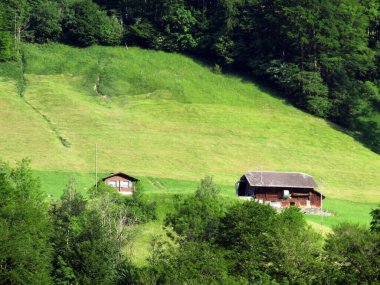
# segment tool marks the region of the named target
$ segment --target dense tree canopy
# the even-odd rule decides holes
[[[51,284],[51,279],[50,272],[51,268],[52,248],[48,241],[51,235],[51,227],[47,213],[47,206],[41,193],[39,187],[39,181],[33,177],[28,161],[24,160],[17,167],[12,168],[0,160],[0,284]]]

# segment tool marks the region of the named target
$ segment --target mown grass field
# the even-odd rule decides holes
[[[253,82],[235,75],[213,73],[211,68],[196,60],[182,55],[132,48],[94,46],[84,50],[56,44],[42,45],[24,45],[24,75],[18,64],[0,64],[0,132],[3,138],[0,142],[0,157],[12,163],[24,157],[30,157],[36,174],[41,177],[43,189],[54,198],[59,196],[69,176],[74,174],[80,190],[85,192],[94,182],[94,149],[98,145],[99,171],[103,174],[120,170],[143,179],[148,199],[157,199],[163,212],[170,208],[171,194],[194,192],[199,179],[211,174],[226,194],[234,200],[234,183],[247,170],[301,171],[313,175],[321,187],[321,191],[328,197],[325,201],[326,208],[336,212],[336,217],[324,217],[324,225],[330,226],[343,221],[348,221],[369,224],[369,210],[380,203],[380,156],[372,152],[333,124],[300,111]],[[146,227],[146,241],[155,227],[161,228],[158,223]],[[320,217],[307,217],[318,224]]]

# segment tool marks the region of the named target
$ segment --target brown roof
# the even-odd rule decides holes
[[[108,176],[103,178],[102,181],[103,181],[109,178],[116,176],[120,176],[133,182],[135,182],[139,181],[138,179],[121,172],[117,172],[119,173],[112,173],[112,174]]]
[[[312,176],[304,173],[292,172],[280,172],[258,171],[251,171],[244,174],[250,186],[269,187],[278,187],[301,188],[312,188],[314,189],[318,187]]]

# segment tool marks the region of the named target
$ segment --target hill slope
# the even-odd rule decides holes
[[[0,157],[12,161],[28,156],[32,159],[32,165],[36,170],[87,172],[93,171],[94,145],[98,143],[100,171],[124,170],[136,175],[179,179],[196,180],[207,174],[213,175],[217,182],[232,186],[242,173],[252,169],[307,172],[319,179],[323,177],[323,192],[330,198],[364,202],[380,202],[380,157],[328,122],[305,113],[289,105],[283,100],[272,96],[253,83],[234,76],[214,74],[210,69],[190,58],[181,55],[138,49],[95,47],[80,49],[55,44],[46,46],[24,45],[25,90],[17,88],[17,81],[3,72],[0,82],[0,131],[5,139],[0,141]]]

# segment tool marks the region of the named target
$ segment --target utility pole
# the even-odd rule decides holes
[[[97,194],[98,186],[98,167],[97,152],[97,142],[95,145],[95,190]]]

